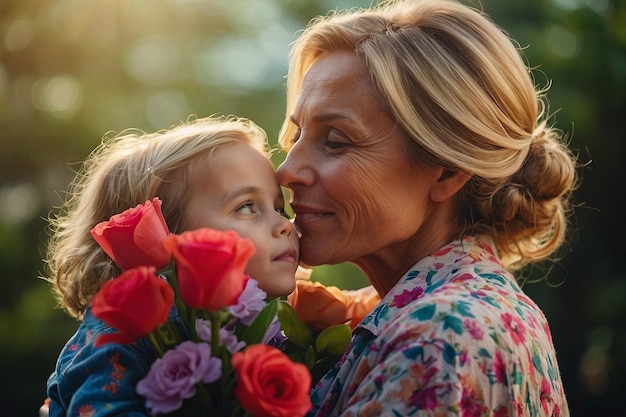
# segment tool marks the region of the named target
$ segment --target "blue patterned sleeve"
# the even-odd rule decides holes
[[[50,388],[57,391],[56,399],[51,391],[50,417],[61,415],[69,417],[88,415],[92,417],[117,416],[139,417],[149,415],[144,405],[144,399],[135,392],[136,383],[143,378],[147,372],[144,361],[140,357],[138,346],[128,345],[107,345],[90,351],[84,350],[82,355],[66,367],[64,374],[56,374]]]
[[[141,417],[149,415],[144,403],[145,399],[136,393],[135,388],[138,381],[145,377],[153,360],[156,359],[156,353],[146,338],[134,344],[109,344],[95,348],[94,343],[98,335],[113,331],[88,313],[76,333],[68,342],[60,354],[55,371],[48,380],[48,394],[51,400],[49,417],[65,416],[70,417],[95,417],[116,416]]]

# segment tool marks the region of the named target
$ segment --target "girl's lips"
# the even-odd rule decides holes
[[[297,261],[297,254],[295,250],[287,250],[280,255],[274,259],[274,261],[292,263],[296,263]]]

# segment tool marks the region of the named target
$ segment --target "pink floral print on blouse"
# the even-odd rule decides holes
[[[412,267],[356,329],[351,344],[343,358],[311,391],[314,408],[310,416],[326,417],[333,416],[461,416],[465,417],[570,416],[547,321],[538,306],[524,294],[511,274],[503,268],[489,240],[467,237],[444,247]]]

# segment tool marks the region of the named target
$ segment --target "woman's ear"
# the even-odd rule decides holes
[[[465,184],[471,177],[471,174],[461,171],[454,171],[441,167],[439,170],[439,176],[436,182],[431,186],[430,197],[433,202],[442,202],[454,196]]]

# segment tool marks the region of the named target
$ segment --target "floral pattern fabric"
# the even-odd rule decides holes
[[[65,345],[58,359],[55,372],[48,379],[47,392],[50,399],[49,417],[102,417],[109,416],[146,417],[151,415],[145,407],[145,399],[136,393],[135,388],[139,380],[145,377],[152,363],[159,356],[146,337],[134,344],[108,344],[95,348],[94,344],[97,336],[116,331],[94,316],[88,308],[84,318],[76,332]],[[185,332],[182,322],[176,311],[172,309],[169,319],[178,326],[180,332]]]
[[[334,416],[462,416],[466,417],[569,416],[552,340],[546,319],[535,303],[524,294],[513,277],[501,264],[490,241],[467,237],[444,247],[413,266],[355,330],[351,344],[343,358],[312,390],[313,409],[309,416],[325,417]]]

